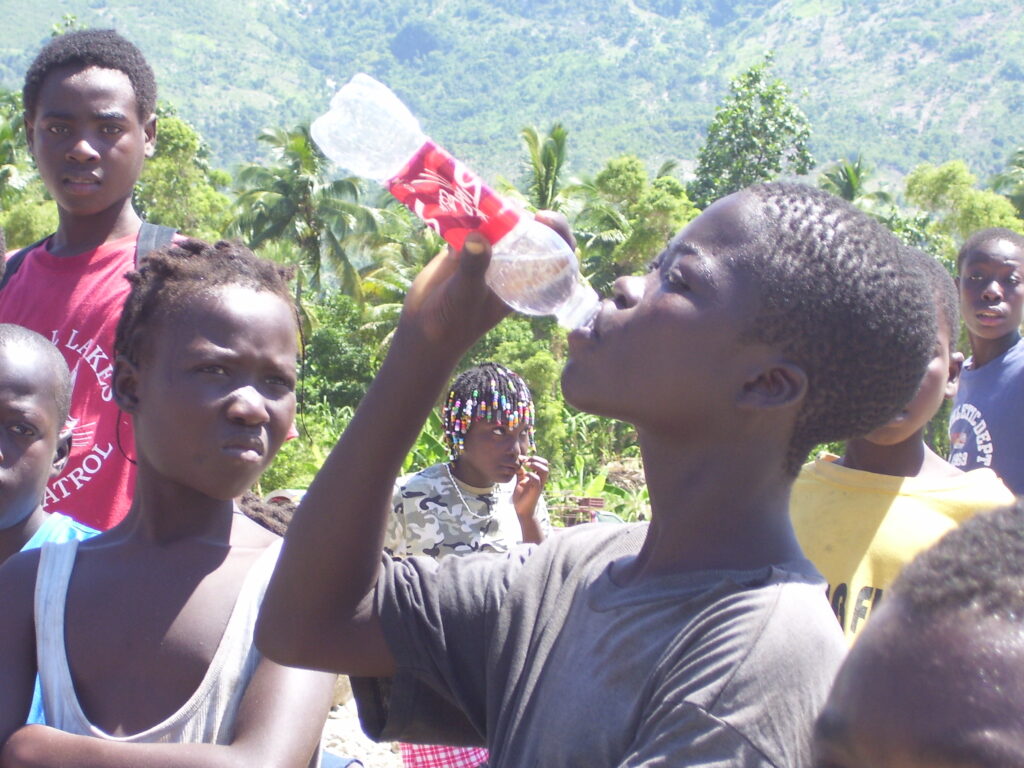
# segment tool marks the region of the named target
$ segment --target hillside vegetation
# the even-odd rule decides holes
[[[640,155],[652,168],[671,158],[689,171],[729,78],[774,49],[774,71],[790,85],[813,127],[811,148],[819,164],[861,153],[886,175],[904,174],[920,163],[962,158],[983,178],[1001,169],[1020,138],[1020,116],[1024,111],[1024,7],[1013,0],[867,0],[858,3],[833,0],[511,0],[498,4],[476,0],[438,0],[429,4],[405,0],[172,0],[157,4],[121,0],[1,1],[0,88],[18,89],[25,66],[63,13],[74,13],[85,26],[114,26],[139,43],[157,69],[162,98],[176,104],[179,114],[197,126],[212,149],[215,164],[226,169],[261,156],[256,137],[261,129],[305,122],[322,111],[335,87],[356,71],[367,71],[392,86],[421,117],[427,131],[487,175],[522,176],[520,127],[562,122],[569,131],[568,171],[593,174],[605,159],[626,151]]]

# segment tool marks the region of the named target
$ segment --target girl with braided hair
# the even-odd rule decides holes
[[[441,409],[445,441],[451,460],[398,479],[393,496],[393,511],[385,545],[395,556],[428,555],[436,558],[478,551],[504,552],[517,542],[540,543],[550,528],[542,490],[549,472],[547,460],[535,455],[534,436],[535,411],[530,391],[521,376],[501,364],[486,362],[464,371],[454,381]]]
[[[444,438],[451,459],[398,479],[395,485],[385,547],[394,556],[428,555],[436,559],[481,551],[506,552],[517,542],[541,542],[550,528],[542,490],[548,475],[548,462],[534,453],[534,403],[525,381],[516,373],[501,364],[486,362],[464,371],[454,381],[442,407]],[[488,759],[487,749],[400,743],[405,768],[437,767],[468,768],[484,765]]]

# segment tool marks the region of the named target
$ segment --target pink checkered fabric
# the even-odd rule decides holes
[[[424,745],[400,743],[401,754],[405,768],[475,768],[487,762],[489,755],[488,750],[481,748],[469,748],[434,745]]]

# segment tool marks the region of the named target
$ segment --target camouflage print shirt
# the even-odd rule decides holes
[[[478,488],[467,485],[451,477],[443,463],[434,465],[414,474],[401,477],[396,481],[392,503],[392,511],[385,539],[385,550],[396,557],[426,555],[438,559],[452,554],[461,555],[479,551],[504,552],[522,540],[522,533],[512,500],[516,479],[487,488]],[[545,536],[551,527],[543,495],[534,513]]]

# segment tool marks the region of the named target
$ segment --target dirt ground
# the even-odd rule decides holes
[[[336,693],[336,705],[332,710],[326,722],[323,734],[323,747],[333,753],[341,756],[358,758],[366,768],[402,768],[402,763],[397,744],[373,742],[365,736],[359,724],[356,708],[345,679],[341,677]]]

